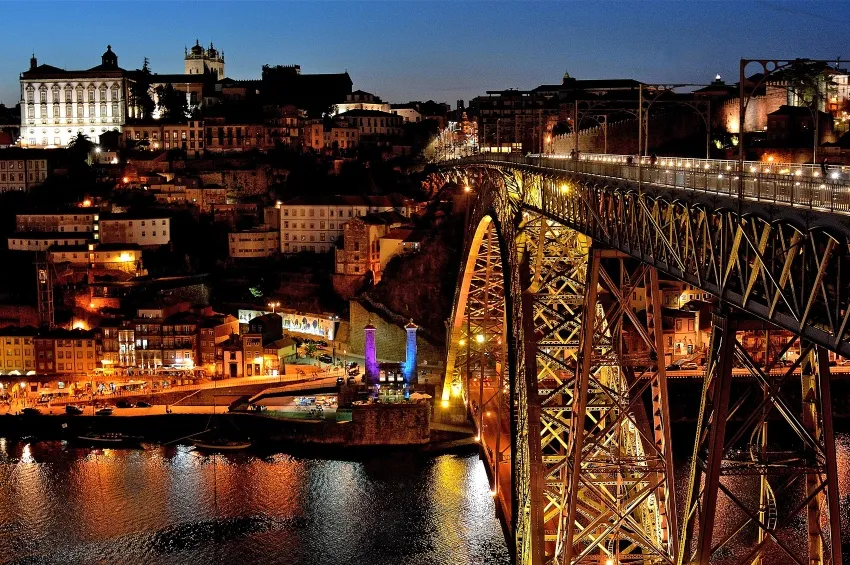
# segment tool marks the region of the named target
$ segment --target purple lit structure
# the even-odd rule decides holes
[[[366,384],[370,386],[378,385],[379,381],[379,369],[376,352],[376,328],[370,323],[364,327],[365,335],[364,351],[365,359],[365,368]]]

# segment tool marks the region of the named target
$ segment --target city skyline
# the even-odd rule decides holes
[[[107,43],[112,45],[124,69],[140,68],[146,56],[154,73],[183,72],[183,47],[212,42],[225,52],[228,77],[238,79],[258,78],[263,64],[300,64],[304,73],[350,72],[355,89],[367,90],[391,102],[432,99],[450,104],[502,88],[524,89],[559,82],[565,71],[578,78],[632,78],[646,82],[708,83],[717,73],[729,82],[736,82],[739,57],[806,57],[832,59],[844,55],[841,33],[829,34],[830,23],[848,20],[850,5],[829,5],[830,11],[819,11],[826,3],[756,2],[744,4],[720,2],[710,4],[654,2],[550,3],[387,3],[253,3],[237,6],[211,3],[200,12],[187,3],[155,3],[140,14],[138,4],[110,3],[108,12],[98,3],[14,3],[4,6],[11,21],[25,19],[32,10],[52,13],[35,36],[24,26],[13,27],[0,41],[5,56],[0,63],[0,101],[10,107],[19,101],[18,75],[26,69],[33,52],[40,62],[71,70],[95,67]],[[127,27],[119,31],[103,31],[118,21]],[[69,37],[66,28],[70,21],[79,37]],[[653,40],[665,33],[664,43]]]

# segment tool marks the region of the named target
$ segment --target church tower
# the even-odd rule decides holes
[[[224,66],[224,53],[216,50],[211,42],[209,48],[207,49],[200,45],[197,39],[196,44],[190,49],[184,49],[184,66],[185,74],[202,74],[206,71],[212,73],[217,79],[221,79],[225,77]]]

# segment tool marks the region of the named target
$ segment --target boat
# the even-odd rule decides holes
[[[193,445],[197,448],[200,449],[212,451],[235,451],[244,450],[252,446],[252,442],[248,441],[240,441],[217,438],[218,439],[200,440],[192,440]]]
[[[133,436],[121,433],[89,433],[78,436],[77,439],[83,442],[98,445],[120,446],[135,445],[139,444],[144,439],[140,436]]]
[[[113,408],[109,407],[104,407],[100,409],[98,409],[95,413],[96,415],[101,416],[108,416],[112,415],[113,411]]]
[[[79,415],[83,414],[83,408],[77,405],[72,404],[68,404],[65,408],[66,414],[73,415]]]

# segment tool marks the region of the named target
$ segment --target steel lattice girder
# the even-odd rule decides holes
[[[530,182],[516,193],[517,207],[535,210],[590,237],[601,245],[615,249],[656,267],[661,271],[715,295],[728,304],[759,317],[839,354],[850,357],[850,247],[846,237],[826,228],[810,228],[784,220],[773,220],[755,213],[739,216],[736,210],[719,207],[718,200],[683,192],[682,199],[673,199],[666,193],[622,189],[591,182],[579,174],[564,173],[557,176],[544,176],[544,172],[528,173],[522,165],[466,165],[480,175],[488,169],[506,177],[528,176],[541,178],[540,182]]]

